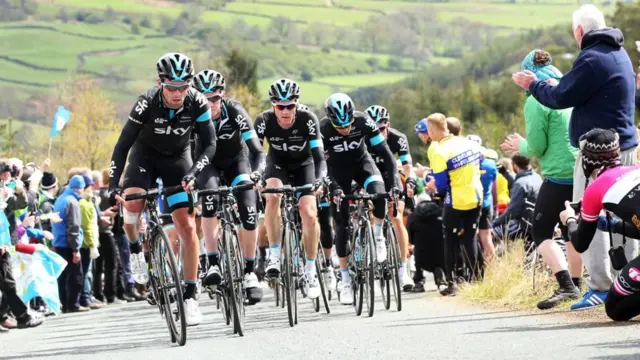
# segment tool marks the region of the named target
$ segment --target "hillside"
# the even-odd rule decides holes
[[[519,35],[533,28],[567,22],[576,6],[574,1],[564,0],[530,1],[449,1],[445,2],[382,0],[174,0],[0,0],[0,86],[9,95],[0,100],[0,108],[4,115],[29,121],[48,122],[49,114],[14,106],[23,101],[53,97],[56,86],[76,73],[100,79],[102,87],[122,110],[131,102],[131,97],[154,83],[153,64],[161,54],[170,51],[183,51],[193,57],[200,66],[220,64],[219,58],[235,47],[242,47],[258,60],[259,90],[264,94],[268,83],[282,76],[303,80],[303,102],[318,106],[330,93],[338,91],[350,92],[360,87],[384,84],[407,78],[439,64],[450,64],[459,60],[465,52],[474,52],[491,44],[499,37]]]

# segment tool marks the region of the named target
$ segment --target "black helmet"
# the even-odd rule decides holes
[[[192,62],[186,55],[179,53],[167,53],[160,58],[157,63],[157,72],[158,76],[161,80],[178,81],[190,81],[194,75],[194,70]]]
[[[195,89],[204,94],[217,91],[218,90],[224,90],[226,86],[225,80],[222,74],[214,70],[205,69],[196,74],[193,80],[193,85]]]
[[[325,113],[335,127],[340,128],[346,127],[352,124],[354,120],[354,104],[351,98],[347,95],[343,93],[335,93],[328,97],[325,103]]]
[[[365,111],[373,121],[377,124],[383,120],[387,120],[388,121],[390,117],[388,112],[387,109],[379,105],[373,105],[369,107]]]
[[[299,98],[300,94],[300,89],[298,85],[292,80],[283,78],[276,81],[270,86],[268,95],[272,102],[295,101]]]

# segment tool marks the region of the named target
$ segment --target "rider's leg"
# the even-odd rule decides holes
[[[478,225],[478,236],[483,248],[484,255],[485,261],[490,261],[494,258],[495,254],[495,247],[493,243],[491,227],[492,217],[492,206],[487,206],[489,207],[482,208],[480,217]]]
[[[336,252],[338,257],[341,274],[340,301],[343,304],[348,305],[353,303],[353,294],[350,275],[348,267],[349,263],[349,257],[350,252],[348,228],[349,216],[349,205],[348,201],[342,201],[339,212],[338,213],[336,204],[332,203],[331,206],[332,216],[335,221],[335,244]]]
[[[382,198],[372,202],[374,206],[372,223],[373,227],[373,234],[376,246],[376,257],[379,264],[386,261],[387,255],[386,240],[383,233],[383,224],[386,213],[386,199]],[[370,194],[385,194],[385,185],[379,171],[373,162],[365,162],[356,177],[356,181]]]
[[[409,241],[408,234],[403,217],[405,205],[405,201],[398,201],[397,210],[397,215],[393,217],[393,206],[390,201],[387,208],[399,245],[400,256],[399,270],[399,278],[402,288],[406,291],[411,291],[414,285],[413,279],[409,275],[407,267],[407,259],[409,251]]]
[[[278,276],[280,272],[281,238],[280,235],[281,224],[280,203],[282,196],[279,194],[265,194],[266,201],[265,212],[265,219],[264,219],[269,245],[269,259],[266,272],[272,276]],[[282,187],[283,183],[279,178],[270,178],[266,180],[266,188]]]
[[[324,281],[328,290],[332,291],[335,290],[336,280],[333,269],[331,253],[333,242],[333,230],[332,225],[331,212],[328,201],[321,203],[318,212],[318,220],[320,228],[320,240],[325,261],[324,268],[329,271],[324,271]]]

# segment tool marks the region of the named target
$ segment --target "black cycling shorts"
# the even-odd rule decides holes
[[[608,293],[605,303],[605,309],[608,316],[615,321],[627,321],[639,315],[640,315],[640,257],[636,257],[627,264],[619,273],[613,283]]]
[[[493,209],[492,205],[487,207],[483,208],[482,207],[479,220],[478,225],[479,230],[487,230],[491,228],[491,224],[493,220]]]
[[[572,201],[573,193],[573,184],[561,184],[545,179],[540,188],[538,196],[535,204],[533,230],[533,239],[537,247],[546,240],[551,240],[554,236],[554,231],[556,226],[559,222],[559,213],[565,209],[565,201]],[[567,228],[560,223],[560,227],[565,242],[568,238],[567,233]]]
[[[221,183],[221,179],[229,186],[236,186],[246,184],[252,182],[250,177],[251,169],[249,158],[241,154],[223,166],[209,165],[200,173],[197,179],[198,189],[205,189],[217,188]],[[243,228],[250,230],[255,230],[257,225],[257,215],[256,192],[251,190],[234,193],[238,203],[238,208]],[[219,196],[215,195],[205,195],[202,199],[202,216],[206,218],[211,218],[215,216],[218,210]]]
[[[266,161],[266,166],[264,174],[264,179],[277,178],[285,185],[289,184],[295,187],[313,184],[316,179],[315,174],[315,166],[313,161],[308,161],[306,160],[301,163],[289,164],[279,161],[274,155],[268,155]],[[310,195],[311,193],[310,189],[301,192],[301,195]],[[293,182],[289,181],[292,177]]]
[[[163,156],[138,144],[133,147],[129,156],[129,163],[125,170],[123,188],[125,189],[135,187],[141,188],[147,190],[155,186],[156,181],[158,177],[162,179],[163,186],[168,187],[176,186],[181,184],[182,178],[186,175],[193,165],[190,152],[188,148],[184,150],[181,154],[170,156]],[[180,208],[184,208],[188,207],[188,198],[186,192],[183,191],[167,196],[167,204],[170,211],[172,212]]]

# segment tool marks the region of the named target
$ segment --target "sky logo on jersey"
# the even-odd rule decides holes
[[[270,146],[276,150],[280,151],[291,152],[300,152],[304,150],[306,146],[307,142],[306,141],[300,145],[288,145],[287,143],[279,144],[271,144]]]
[[[190,127],[189,125],[187,128],[173,128],[169,126],[165,128],[154,128],[154,132],[155,134],[166,135],[176,135],[183,136],[189,131]]]
[[[228,140],[232,138],[235,134],[236,132],[235,129],[232,133],[228,134],[223,134],[218,136],[219,139],[224,140]]]
[[[337,152],[349,152],[347,151],[355,150],[359,148],[361,144],[361,141],[352,141],[350,142],[344,141],[340,144],[337,144],[333,146],[334,151]]]
[[[196,169],[197,167],[198,171],[202,171],[204,168],[206,166],[210,164],[209,158],[205,155],[204,155],[202,159],[196,163]]]
[[[307,125],[309,129],[309,135],[316,136],[316,131],[315,124],[313,120],[309,120],[307,123]]]
[[[244,117],[242,115],[238,115],[235,120],[238,125],[239,125],[241,132],[243,132],[249,130],[249,128],[246,122]]]
[[[135,110],[138,115],[141,115],[148,106],[147,100],[143,99],[137,103],[135,107]]]

